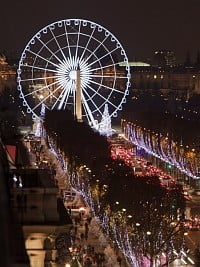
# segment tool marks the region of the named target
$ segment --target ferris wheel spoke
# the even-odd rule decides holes
[[[84,56],[84,55],[91,40],[95,30],[95,27],[94,27],[92,32],[90,36],[89,37],[88,41],[85,47],[84,48],[83,52],[80,58],[80,62]]]
[[[61,100],[61,101],[58,107],[59,110],[62,109],[63,103],[68,100],[68,96],[72,87],[72,83],[70,80],[67,84],[66,82],[65,89],[62,91],[64,92],[62,97]]]
[[[79,62],[80,69],[82,70],[82,76],[87,76],[91,75],[91,72],[89,68],[88,69],[86,65],[85,67],[82,63],[81,65],[81,62]]]
[[[107,35],[104,39],[95,49],[90,55],[85,62],[86,64],[92,56],[96,54],[95,53],[99,48],[102,44],[103,46],[103,44],[106,40],[108,37]]]
[[[67,59],[61,47],[60,46],[60,45],[56,37],[51,29],[50,30],[50,31],[59,49],[59,50],[61,53],[64,59],[67,61]]]
[[[31,50],[28,50],[28,52],[29,52],[36,56],[37,57],[41,58],[42,59],[48,63],[52,64],[53,66],[58,67],[58,65],[51,61],[45,58],[38,54],[37,54]]]
[[[114,63],[100,67],[94,68],[92,69],[91,67],[91,71],[94,71],[103,69],[111,67],[115,67],[115,66],[119,65],[119,62],[115,63]]]
[[[30,67],[30,68],[42,70],[46,72],[47,71],[56,73],[59,71],[55,70],[54,70],[46,68],[39,67],[30,65],[22,65],[20,66],[26,67]]]
[[[68,49],[70,61],[71,61],[72,57],[70,47],[69,41],[67,27],[66,29],[66,25],[64,22],[65,34],[67,42]]]
[[[89,67],[96,63],[97,62],[98,62],[102,59],[109,55],[110,55],[118,49],[118,47],[115,48],[101,57],[89,64],[88,63],[88,67]]]
[[[66,84],[64,83],[69,81],[69,78],[62,77],[64,76],[62,75],[57,75],[56,77],[57,79],[60,83],[64,84]]]
[[[57,69],[57,75],[64,75],[66,72],[66,65],[68,68],[68,65],[65,61],[65,67],[62,63]]]
[[[100,83],[93,81],[95,80],[90,80],[91,83],[98,85],[101,87],[101,86],[112,91],[114,91],[121,94],[124,94],[124,92],[116,89],[112,87],[106,86]]]
[[[76,62],[77,60],[77,56],[79,44],[80,33],[81,23],[79,23],[78,34],[76,46],[75,59]]]
[[[54,109],[60,99],[65,91],[66,90],[62,90],[61,94],[60,95],[56,100],[51,109],[51,110]],[[67,83],[69,82],[64,80],[62,81],[61,79],[60,84],[60,86],[62,82],[62,87],[65,88]]]
[[[35,93],[43,90],[49,87],[50,86],[52,86],[60,82],[58,80],[54,82],[46,85],[29,93],[24,95],[24,97],[26,97]]]
[[[56,76],[49,76],[43,77],[33,78],[27,79],[23,79],[19,80],[22,82],[31,81],[43,80],[50,79],[58,78],[57,74]]]
[[[52,55],[53,56],[61,63],[62,63],[62,60],[48,47],[41,39],[37,37],[37,38],[41,43],[43,46],[44,47],[49,51]]]
[[[65,110],[68,102],[68,99],[70,94],[70,90],[69,89],[65,100],[64,106],[64,110]]]
[[[32,110],[33,111],[43,103],[45,102],[43,101],[45,101],[57,91],[63,86],[61,85],[59,85],[56,89],[43,99],[42,98],[41,102],[36,105]]]
[[[94,127],[96,124],[96,123],[93,116],[91,111],[86,100],[84,95],[82,93],[82,97],[83,103],[84,104],[89,117]]]
[[[118,107],[111,102],[97,91],[94,89],[88,84],[87,85],[88,89],[89,88],[94,92],[100,97],[110,104],[111,105],[117,109]]]
[[[59,101],[59,97],[58,97],[55,102],[51,108],[51,110],[53,110],[58,102]]]
[[[88,97],[89,99],[100,113],[102,116],[102,113],[99,108],[95,103],[92,98],[91,98],[87,92],[87,91],[84,87],[84,85],[82,88],[84,92]]]
[[[90,121],[86,108],[84,104],[83,107],[83,108],[85,112],[86,118],[87,116],[87,121],[90,122]]]

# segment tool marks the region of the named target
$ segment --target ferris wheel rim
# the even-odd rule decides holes
[[[101,28],[106,33],[110,36],[113,37],[118,46],[117,48],[119,48],[124,54],[124,62],[126,63],[126,67],[127,75],[125,78],[127,79],[125,91],[124,89],[123,93],[123,97],[121,98],[121,102],[115,107],[116,109],[110,114],[110,118],[115,116],[117,111],[120,110],[121,105],[125,102],[126,97],[128,94],[128,89],[130,85],[130,68],[128,64],[128,59],[124,49],[119,41],[115,36],[115,35],[108,30],[103,26],[97,23],[95,23],[89,20],[83,19],[65,19],[54,22],[50,23],[52,24],[47,25],[37,32],[30,40],[25,47],[22,53],[22,55],[19,62],[19,66],[17,71],[18,77],[18,85],[17,87],[20,92],[20,95],[23,100],[23,105],[28,107],[27,108],[28,113],[33,113],[31,114],[35,117],[40,117],[34,112],[32,111],[36,110],[32,108],[24,97],[21,84],[20,75],[22,71],[21,67],[23,67],[23,61],[26,57],[26,51],[29,51],[29,46],[31,46],[34,41],[34,39],[38,37],[42,32],[44,35],[46,30],[48,33],[48,29],[53,30],[54,30],[56,26],[60,27],[62,26],[58,26],[63,24],[66,28],[67,22],[69,26],[71,21],[78,24],[81,25],[81,23],[86,23],[86,24],[82,26],[87,26],[88,23],[96,28],[97,27]],[[112,104],[109,100],[110,97],[112,93],[112,91],[111,91],[108,98],[99,106],[101,107],[106,103]],[[101,69],[101,70],[106,67],[102,66],[98,68]],[[63,46],[61,48],[56,51],[58,51],[63,50]],[[113,60],[112,65],[115,65],[115,62]],[[99,88],[103,85],[101,84],[100,83]],[[113,84],[112,90],[114,90],[114,86]],[[114,85],[116,81],[117,80],[114,80]],[[116,71],[115,73],[115,79],[116,77]],[[83,91],[86,91],[85,87]],[[34,69],[33,65],[31,68]],[[71,44],[68,48],[72,46]],[[45,107],[49,108],[48,106]]]

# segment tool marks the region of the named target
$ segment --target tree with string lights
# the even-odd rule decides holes
[[[174,259],[184,245],[184,230],[181,216],[184,209],[184,198],[181,189],[172,183],[169,188],[161,186],[158,177],[149,176],[143,177],[134,177],[132,168],[126,165],[124,161],[111,159],[110,154],[110,148],[108,142],[101,136],[95,133],[88,127],[81,123],[76,122],[72,119],[66,121],[66,114],[62,113],[58,117],[56,113],[57,120],[52,119],[53,114],[45,119],[45,123],[47,135],[52,138],[57,149],[63,155],[74,160],[68,160],[68,169],[70,170],[70,182],[82,196],[94,215],[98,218],[104,232],[112,239],[114,243],[123,253],[126,259],[132,266],[139,267],[147,261],[150,266],[159,261],[164,264],[168,263]],[[91,146],[86,140],[90,140],[92,144]],[[93,163],[98,161],[98,166]],[[66,125],[66,127],[60,127],[60,125]],[[73,164],[72,169],[69,165]]]
[[[152,177],[134,178],[129,172],[121,179],[119,178],[120,173],[119,168],[116,173],[112,178],[110,183],[107,188],[107,194],[103,197],[107,199],[103,203],[109,203],[109,219],[109,232],[115,242],[120,246],[123,251],[129,258],[131,264],[135,264],[136,261],[141,264],[145,262],[145,258],[151,263],[151,267],[157,261],[162,259],[162,261],[169,262],[173,260],[176,256],[173,251],[179,251],[183,246],[183,239],[184,228],[178,214],[184,211],[184,200],[183,196],[179,190],[175,185],[171,187],[171,190],[161,187],[157,177]],[[178,193],[180,195],[178,201],[177,199]],[[102,212],[106,209],[102,206]],[[123,175],[124,171],[120,174]]]
[[[100,134],[108,137],[112,135],[111,119],[109,113],[108,108],[108,104],[105,104],[104,111],[102,115],[102,118],[99,129]]]

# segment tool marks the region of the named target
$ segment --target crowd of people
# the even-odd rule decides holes
[[[88,267],[94,267],[92,266],[99,267],[117,267],[121,266],[122,262],[122,258],[118,255],[114,255],[114,251],[112,256],[105,252],[107,251],[106,248],[109,245],[105,237],[104,240],[99,240],[100,233],[100,229],[97,224],[94,217],[93,219],[90,215],[75,215],[74,217],[72,212],[73,226],[71,230],[72,246],[71,251],[72,255],[78,262],[79,266]],[[114,260],[113,255],[115,258]]]

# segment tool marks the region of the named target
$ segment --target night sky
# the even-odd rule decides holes
[[[153,51],[161,49],[167,49],[175,51],[178,60],[184,60],[187,51],[190,51],[191,57],[196,58],[197,50],[200,50],[200,0],[151,0],[153,1],[145,0],[98,0],[23,0],[11,0],[9,1],[3,0],[0,9],[0,31],[1,35],[0,44],[0,51],[4,50],[13,51],[20,55],[26,44],[35,33],[48,24],[62,19],[77,18],[87,19],[102,25],[113,33],[121,42],[127,53],[129,60],[142,60],[152,57]]]

